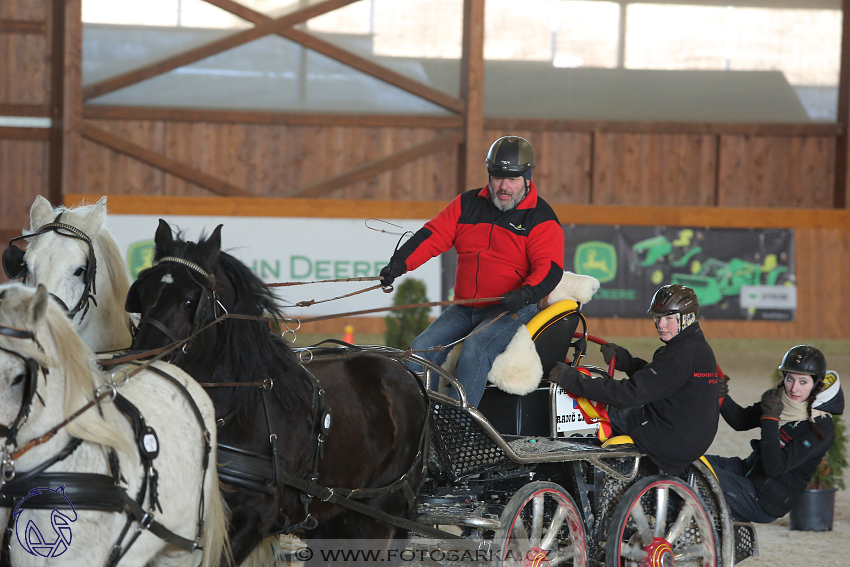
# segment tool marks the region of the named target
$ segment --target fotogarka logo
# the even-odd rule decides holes
[[[71,524],[77,520],[77,514],[69,499],[64,495],[65,486],[61,486],[54,490],[47,488],[33,488],[25,498],[18,503],[13,512],[16,537],[23,549],[32,555],[39,557],[49,558],[61,556],[69,549],[72,539]],[[48,526],[39,526],[34,519],[33,511],[50,509],[48,503],[56,503],[61,497],[67,504],[59,504],[57,508],[62,508],[61,512],[55,507],[51,510],[49,527],[53,533],[49,532]],[[43,535],[42,528],[46,531],[48,535]]]

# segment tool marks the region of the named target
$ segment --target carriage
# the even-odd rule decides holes
[[[626,437],[615,437],[600,445],[593,424],[586,421],[571,428],[560,427],[569,412],[560,402],[571,400],[557,385],[546,382],[528,396],[511,395],[489,384],[478,409],[467,404],[462,387],[448,371],[410,353],[379,346],[341,346],[331,349],[324,344],[296,350],[305,362],[355,352],[369,352],[423,366],[420,378],[427,385],[435,374],[459,391],[459,400],[429,389],[431,437],[426,476],[417,499],[413,517],[429,530],[410,528],[410,558],[452,557],[474,547],[478,557],[497,565],[585,565],[667,567],[675,565],[730,566],[758,554],[755,530],[751,523],[732,521],[716,477],[705,459],[698,460],[677,477],[664,474]],[[588,333],[579,303],[567,300],[548,308],[528,324],[546,372],[559,360],[582,357],[588,341],[605,342]],[[444,538],[460,533],[466,540],[463,545],[441,539],[432,529],[442,530]],[[592,374],[610,376],[604,369],[585,365]]]
[[[218,419],[218,478],[230,487],[223,495],[235,513],[230,536],[237,564],[265,537],[286,531],[310,538],[392,538],[398,529],[408,536],[407,546],[439,561],[441,550],[475,551],[474,557],[493,564],[642,566],[669,567],[675,565],[730,566],[758,552],[753,525],[733,522],[716,479],[706,462],[697,461],[676,477],[665,475],[627,439],[614,438],[602,445],[585,430],[564,430],[564,392],[545,382],[528,396],[515,396],[489,386],[478,410],[467,403],[461,386],[451,373],[409,352],[383,347],[325,343],[299,350],[281,346],[279,337],[269,333],[263,310],[274,310],[273,295],[246,267],[220,250],[220,227],[196,245],[173,239],[170,227],[162,220],[156,236],[159,274],[138,279],[127,295],[127,304],[143,316],[135,341],[141,343],[160,333],[159,342],[179,346],[171,360],[208,388]],[[101,237],[86,236],[101,229],[106,201],[81,214],[81,223],[69,212],[61,224],[47,203],[33,205],[34,235],[46,234],[45,247],[69,246],[70,272],[80,282],[55,287],[67,306],[111,285],[95,267]],[[545,373],[559,360],[580,360],[590,339],[580,303],[566,299],[545,309],[527,325]],[[376,450],[373,461],[353,468],[367,427],[378,437],[392,427],[399,429]],[[371,389],[360,402],[354,382],[365,376],[374,388],[393,388],[394,404],[379,406]],[[4,267],[11,276],[26,268],[22,251],[4,253]],[[425,388],[435,374],[456,388],[459,400]],[[80,223],[76,240],[66,238],[66,221]],[[177,303],[159,301],[165,281]],[[416,377],[404,363],[420,364],[424,370]],[[116,317],[115,329],[127,328],[125,314]],[[97,226],[85,226],[93,214],[100,214]],[[271,341],[271,355],[262,351],[262,341]],[[592,374],[607,375],[602,368],[586,367]],[[240,304],[236,298],[255,297],[252,304]],[[308,414],[296,415],[300,402]],[[114,338],[116,330],[99,333]]]

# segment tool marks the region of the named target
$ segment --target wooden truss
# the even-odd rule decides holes
[[[217,195],[228,196],[250,196],[248,191],[202,172],[195,168],[109,133],[85,119],[133,115],[137,119],[210,120],[222,112],[193,109],[161,109],[84,106],[84,102],[152,78],[274,33],[452,112],[449,116],[406,116],[360,115],[326,116],[328,124],[371,124],[377,126],[389,126],[402,122],[448,130],[432,139],[326,179],[286,192],[285,197],[320,197],[340,188],[361,181],[451,146],[458,147],[459,165],[458,188],[465,188],[470,185],[465,164],[468,159],[480,160],[483,143],[483,80],[484,0],[464,0],[464,24],[461,81],[461,98],[454,97],[295,28],[297,24],[353,3],[358,0],[326,0],[274,19],[232,0],[204,0],[255,25],[251,28],[106,79],[80,89],[76,107],[66,108],[72,116],[65,115],[66,139],[78,136],[189,181]],[[254,113],[238,111],[223,111],[233,117],[240,116],[250,121],[262,120],[268,123],[297,123],[300,119],[312,124],[321,119],[317,114]],[[81,37],[81,22],[70,13],[64,18],[71,34]],[[69,52],[71,69],[80,69],[78,48]],[[66,163],[66,174],[75,168]]]

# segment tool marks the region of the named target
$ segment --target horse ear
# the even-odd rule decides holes
[[[204,258],[204,265],[213,267],[221,249],[221,232],[223,225],[219,224],[214,230],[210,236],[204,240],[202,251]]]
[[[37,195],[30,211],[30,229],[35,231],[45,224],[51,221],[53,217],[53,208],[47,199],[41,195]]]
[[[165,246],[173,242],[173,238],[170,225],[163,219],[159,219],[159,223],[155,235],[155,244],[157,249]]]
[[[83,220],[80,227],[82,231],[89,235],[94,235],[101,229],[106,219],[107,210],[106,209],[106,197],[104,196],[96,202],[87,216]]]
[[[47,289],[44,285],[40,284],[37,287],[29,306],[29,313],[30,321],[34,324],[41,320],[46,313],[49,297]]]

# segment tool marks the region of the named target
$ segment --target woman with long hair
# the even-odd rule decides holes
[[[728,380],[722,380],[718,392],[722,399],[721,414],[728,424],[739,432],[761,427],[761,438],[752,440],[753,451],[747,458],[707,456],[717,476],[733,518],[745,521],[768,523],[786,514],[805,489],[833,441],[834,431],[832,416],[842,414],[844,407],[844,399],[837,373],[827,370],[825,357],[819,349],[809,345],[797,345],[785,354],[779,367],[783,379],[777,386],[766,391],[758,402],[746,408],[739,406],[728,394]]]

